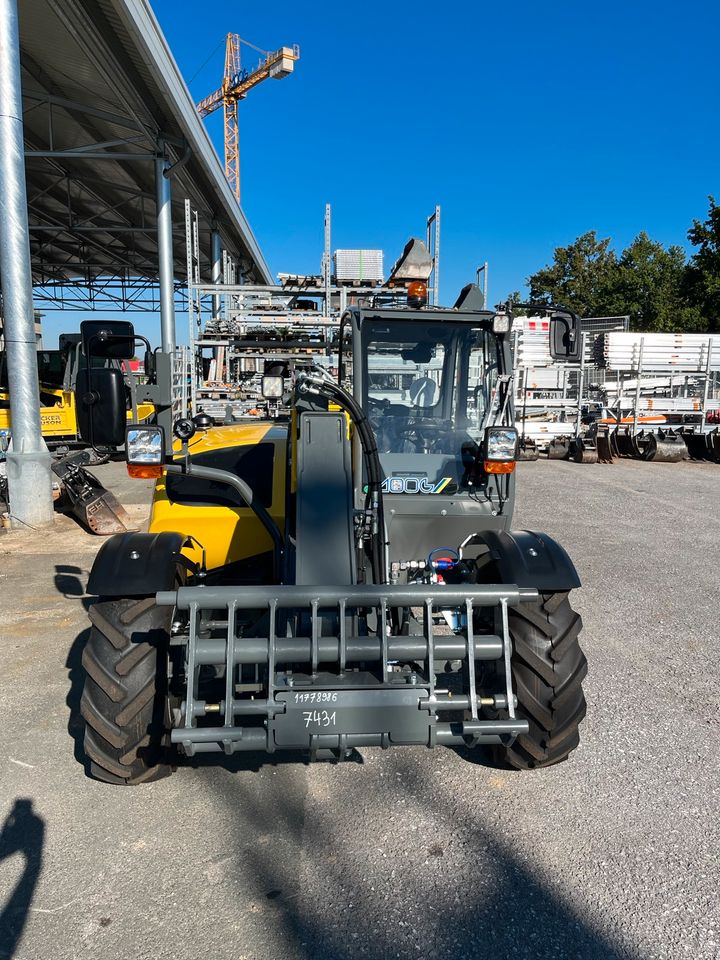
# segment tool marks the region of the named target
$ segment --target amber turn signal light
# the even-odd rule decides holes
[[[485,460],[483,464],[484,471],[488,474],[509,474],[515,471],[516,461],[499,461]]]
[[[162,475],[162,465],[158,464],[145,464],[127,463],[127,470],[129,477],[137,479],[159,479]]]

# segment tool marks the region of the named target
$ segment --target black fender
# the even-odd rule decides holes
[[[477,537],[488,546],[490,554],[497,566],[501,582],[526,587],[533,587],[542,592],[567,591],[581,586],[580,579],[573,563],[564,548],[546,534],[523,530],[511,531],[483,531]]]
[[[146,596],[174,588],[177,565],[182,562],[179,553],[186,536],[172,532],[155,533],[127,533],[114,535],[103,544],[95,559],[88,582],[87,593],[98,596],[123,597]]]

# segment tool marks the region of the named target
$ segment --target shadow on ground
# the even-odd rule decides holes
[[[383,757],[386,778],[402,775],[398,789],[408,801],[406,825],[394,817],[395,841],[375,866],[366,857],[393,827],[355,808],[368,784],[358,770],[357,794],[348,797],[347,785],[327,799],[334,806],[331,816],[303,793],[268,796],[266,780],[262,790],[246,777],[222,777],[221,799],[242,821],[242,840],[236,839],[235,868],[255,895],[271,909],[275,941],[288,943],[287,956],[304,960],[384,960],[423,957],[427,960],[444,960],[448,957],[549,960],[641,960],[640,954],[616,942],[584,920],[515,855],[506,834],[499,837],[497,823],[483,822],[482,808],[454,795],[450,808],[438,809],[438,786],[399,754]],[[443,822],[453,817],[453,844],[462,850],[461,864],[441,866],[445,850],[431,829],[418,844],[419,833],[410,831],[416,823]],[[377,833],[377,840],[357,837],[358,818]],[[336,828],[346,806],[349,828],[347,836]],[[272,851],[272,844],[252,842],[271,833],[282,852]],[[483,864],[490,866],[490,876],[482,876]],[[254,769],[247,761],[237,769]]]
[[[490,958],[497,960],[642,960],[638,953],[616,943],[567,905],[513,850],[511,829],[501,830],[497,821],[483,818],[482,806],[453,792],[441,806],[442,790],[429,774],[399,751],[383,755],[385,785],[397,778],[397,793],[406,803],[400,814],[385,792],[376,797],[377,811],[369,811],[365,794],[376,771],[367,771],[362,754],[356,751],[347,763],[357,769],[357,786],[343,776],[325,804],[313,802],[307,791],[315,776],[294,753],[213,755],[177,759],[179,768],[202,768],[194,787],[217,793],[211,805],[225,804],[238,827],[231,860],[254,904],[240,902],[237,909],[248,916],[264,903],[262,922],[277,943],[287,943],[283,956],[297,960],[407,960],[421,956],[427,960]],[[79,712],[82,686],[81,656],[90,630],[79,633],[68,655],[70,685],[68,730],[75,743],[75,759],[89,770],[82,746],[83,722]],[[280,790],[258,770],[297,766],[298,777],[286,776],[285,788]],[[366,854],[385,844],[384,835],[393,833],[382,860],[369,864]],[[460,756],[488,767],[491,762],[489,750],[476,755],[464,750]],[[444,860],[443,835],[449,823],[455,855]],[[374,832],[374,838],[356,834],[364,828]],[[337,826],[347,816],[348,834]]]
[[[238,912],[248,918],[262,904],[257,920],[274,943],[262,956],[282,956],[294,960],[404,960],[421,956],[426,960],[493,958],[497,960],[641,960],[640,954],[613,940],[564,901],[532,867],[519,859],[512,840],[512,825],[484,817],[482,805],[439,786],[432,766],[420,765],[400,750],[382,755],[384,785],[357,752],[350,761],[352,775],[320,777],[303,768],[302,760],[292,753],[202,756],[178,761],[181,768],[203,768],[194,788],[216,793],[209,807],[225,804],[238,830],[229,840],[232,870],[255,903],[238,902]],[[43,822],[31,812],[28,800],[18,815],[29,823],[26,873],[13,897],[11,947],[1,957],[13,957],[40,867]],[[76,760],[86,767],[80,706],[83,679],[81,660],[89,629],[78,634],[69,652],[68,731],[74,742]],[[489,767],[490,752],[461,751],[461,758]],[[261,774],[262,768],[283,766],[282,789]],[[10,854],[24,833],[11,824],[8,830]],[[328,791],[323,803],[310,793],[318,786]],[[447,835],[452,837],[452,851],[443,847]],[[64,581],[65,593],[78,597]],[[57,570],[72,577],[76,570]],[[395,795],[386,784],[396,782]],[[287,766],[299,767],[295,777]]]
[[[54,584],[57,591],[67,599],[78,599],[85,598],[85,582],[89,573],[78,566],[61,564],[55,565]],[[87,603],[82,604],[87,607]]]
[[[2,863],[17,854],[21,855],[25,861],[23,871],[8,898],[0,907],[0,957],[4,960],[14,957],[21,940],[41,869],[45,827],[44,820],[34,812],[31,799],[17,798],[0,831],[0,878],[2,874]]]

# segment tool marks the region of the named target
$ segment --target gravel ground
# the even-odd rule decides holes
[[[574,598],[586,624],[582,640],[589,660],[588,709],[581,746],[568,762],[543,772],[517,773],[492,769],[485,753],[463,756],[448,750],[363,751],[358,763],[307,766],[245,757],[187,763],[168,780],[136,789],[115,788],[87,780],[75,757],[82,728],[77,718],[79,657],[86,636],[82,589],[98,543],[61,518],[49,534],[0,536],[2,616],[0,670],[5,728],[0,756],[0,957],[27,960],[232,958],[236,960],[342,960],[398,958],[656,958],[720,958],[719,860],[720,746],[717,592],[720,468],[712,465],[621,462],[609,467],[540,461],[521,465],[516,523],[557,536],[577,563],[585,587]],[[136,517],[142,517],[146,484],[115,486]],[[117,479],[119,464],[101,469]]]

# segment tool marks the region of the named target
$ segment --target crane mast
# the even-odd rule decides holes
[[[225,69],[222,86],[197,104],[199,115],[204,118],[222,106],[224,114],[225,174],[236,198],[240,202],[240,167],[238,113],[238,102],[246,97],[248,91],[266,79],[282,79],[292,73],[300,54],[298,45],[280,48],[274,52],[260,51],[266,55],[253,71],[244,70],[241,65],[240,44],[244,42],[238,34],[228,33],[226,39]]]

